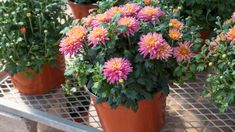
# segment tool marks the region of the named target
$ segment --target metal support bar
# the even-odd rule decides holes
[[[38,110],[27,107],[19,106],[17,104],[1,99],[0,100],[0,111],[15,115],[21,117],[37,122],[44,124],[51,127],[59,129],[66,132],[101,132],[101,131],[91,127],[72,122],[72,121],[60,118],[49,114]]]

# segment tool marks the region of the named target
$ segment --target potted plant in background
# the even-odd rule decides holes
[[[38,94],[47,93],[51,89],[60,86],[60,84],[64,82],[64,58],[59,52],[58,43],[62,35],[59,32],[67,26],[69,18],[64,12],[66,8],[66,4],[60,0],[52,0],[42,1],[36,0],[32,1],[24,0],[19,1],[15,0],[9,1],[0,1],[0,11],[2,15],[0,18],[0,34],[2,35],[0,39],[0,55],[1,71],[3,70],[10,74],[13,83],[18,90],[23,94]]]
[[[201,33],[200,31],[201,37],[201,38],[205,40],[206,39],[210,36],[212,32],[211,32],[216,26],[215,21],[216,23],[216,18],[217,16],[221,16],[221,18],[223,21],[229,18],[231,13],[234,11],[235,4],[233,0],[172,0],[167,2],[169,2],[169,5],[174,6],[175,8],[179,7],[181,16],[185,17],[183,18],[191,17],[194,26],[200,26],[201,28]]]
[[[98,6],[94,4],[99,0],[68,0],[68,4],[72,12],[74,20],[75,19],[80,19],[89,15],[89,11],[92,9],[97,9],[98,7]]]
[[[169,85],[174,81],[183,81],[192,77],[196,71],[196,67],[194,57],[194,52],[201,41],[198,37],[197,28],[190,25],[190,19],[184,20],[179,17],[169,8],[161,3],[151,2],[151,6],[145,6],[143,1],[136,3],[128,3],[124,5],[113,7],[104,11],[103,13],[90,16],[85,18],[77,25],[72,27],[60,44],[60,50],[63,54],[75,57],[74,63],[77,70],[71,72],[71,74],[77,74],[78,86],[85,87],[92,93],[92,98],[95,103],[95,106],[103,128],[107,132],[119,132],[123,131],[134,132],[155,132],[160,131],[164,124],[165,99],[169,91]]]
[[[201,54],[197,55],[197,57],[201,63],[200,65],[203,67],[202,70],[205,68],[209,68],[210,73],[206,81],[206,88],[203,92],[202,95],[207,96],[207,95],[211,97],[212,101],[219,105],[220,107],[220,111],[223,112],[227,109],[229,105],[233,104],[235,101],[235,13],[234,13],[231,19],[228,20],[223,23],[221,23],[221,18],[217,23],[219,27],[215,29],[217,36],[218,37],[212,38],[213,39],[207,41],[207,45],[205,45],[202,49],[202,50]]]

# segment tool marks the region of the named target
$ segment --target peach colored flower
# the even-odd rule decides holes
[[[215,42],[220,43],[220,41],[225,41],[226,40],[226,36],[224,34],[220,34],[216,37]]]
[[[170,38],[174,40],[178,40],[182,37],[182,33],[179,31],[175,29],[170,29],[169,32],[169,34],[168,34]]]
[[[117,24],[119,25],[117,26],[127,26],[127,28],[126,32],[123,33],[124,36],[133,36],[135,32],[137,32],[140,28],[140,24],[138,20],[137,20],[133,17],[124,17],[120,19]]]
[[[77,25],[78,26],[74,26],[67,34],[67,37],[63,38],[59,46],[60,46],[60,52],[61,52],[65,55],[69,54],[70,56],[74,54],[78,51],[83,47],[83,41],[85,37],[87,32],[85,28],[81,26]]]
[[[60,47],[59,51],[65,55],[70,55],[70,56],[75,54],[83,47],[83,43],[76,38],[77,37],[69,36],[71,37],[67,37],[63,38],[59,46],[60,46]]]
[[[126,59],[120,58],[112,58],[106,62],[105,63],[103,69],[103,73],[106,78],[107,78],[107,82],[111,84],[118,83],[120,79],[121,80],[126,80],[129,73],[133,71],[133,69],[130,62]]]
[[[150,5],[151,1],[152,0],[144,0],[144,3],[146,6]]]
[[[189,41],[185,41],[187,42],[180,43],[178,47],[174,48],[173,54],[177,61],[179,62],[183,61],[187,61],[189,62],[191,57],[195,56],[193,55],[195,54],[191,51],[190,47],[191,49],[192,45]]]
[[[122,7],[121,7],[123,15],[126,16],[128,16],[135,17],[137,13],[138,13],[141,8],[141,6],[136,3],[128,3],[126,4]]]
[[[68,36],[72,36],[78,39],[79,39],[79,41],[83,39],[84,39],[84,38],[86,34],[87,33],[86,28],[83,27],[79,25],[75,26],[72,28],[70,30],[66,35]]]
[[[183,27],[183,23],[176,19],[171,19],[169,23],[170,26],[178,30],[182,28]]]
[[[157,8],[151,6],[147,6],[143,8],[139,11],[139,12],[137,16],[138,18],[139,19],[144,21],[148,21],[152,23],[158,22],[160,21],[160,17],[165,15],[165,14],[161,9],[157,7]]]
[[[96,47],[98,45],[96,44],[103,43],[101,44],[105,45],[105,41],[109,40],[108,34],[108,30],[106,28],[102,27],[94,27],[93,29],[88,36],[88,39],[89,45],[92,45],[92,47]]]
[[[90,15],[85,18],[83,18],[84,26],[89,27],[90,27],[92,22],[95,18],[95,16],[91,15]]]
[[[170,57],[172,56],[173,50],[170,46],[169,44],[165,43],[161,43],[158,47],[156,53],[156,58],[159,60],[166,60]]]
[[[109,22],[111,20],[110,15],[109,17],[107,13],[102,13],[104,14],[97,14],[95,18],[97,20],[100,22],[105,23]]]
[[[113,7],[107,10],[106,12],[108,16],[112,19],[113,17],[119,13],[122,14],[122,9],[119,7],[115,7],[117,6]]]
[[[233,45],[235,42],[235,25],[233,28],[229,29],[229,31],[226,35],[227,40],[231,42]]]
[[[224,24],[228,24],[233,22],[233,19],[231,18],[226,20],[225,19]]]
[[[142,56],[143,55],[145,58],[148,54],[150,57],[150,59],[160,58],[164,58],[165,57],[161,57],[160,50],[159,51],[157,54],[158,49],[161,44],[166,44],[166,42],[162,36],[161,34],[157,33],[153,32],[155,33],[149,33],[146,35],[142,35],[139,42],[138,43],[139,47],[138,50]],[[158,56],[159,54],[159,58]]]

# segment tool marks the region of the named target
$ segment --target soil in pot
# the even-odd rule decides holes
[[[138,107],[139,107],[137,112],[132,111],[132,109],[129,109],[123,106],[119,106],[115,109],[112,109],[107,103],[95,104],[96,110],[97,112],[103,128],[105,132],[160,132],[160,130],[164,125],[165,119],[165,115],[166,97],[162,94],[164,93],[160,92],[155,94],[153,99],[151,100],[143,100],[138,103]],[[96,97],[92,95],[92,98],[94,102],[96,101]]]
[[[43,94],[47,93],[52,89],[60,86],[65,80],[64,74],[65,66],[64,56],[60,54],[59,54],[57,58],[58,66],[56,67],[49,64],[46,64],[42,66],[42,71],[41,73],[37,73],[34,71],[30,69],[26,69],[32,74],[32,77],[30,77],[22,73],[18,73],[12,76],[11,75],[11,79],[15,88],[17,88],[21,94],[28,95],[32,95]]]
[[[89,15],[89,11],[93,9],[98,9],[98,6],[94,5],[88,5],[71,2],[72,1],[68,0],[68,4],[72,12],[74,20],[75,19],[82,19],[82,18],[87,16]]]

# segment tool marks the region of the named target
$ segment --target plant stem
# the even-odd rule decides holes
[[[33,33],[34,33],[33,30],[32,22],[30,16],[29,18],[28,16],[30,25],[31,31]]]
[[[128,41],[130,48],[131,46],[131,41],[129,35],[128,37]]]

